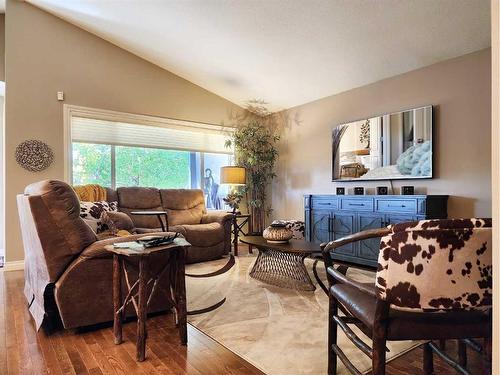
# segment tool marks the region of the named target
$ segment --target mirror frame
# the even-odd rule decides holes
[[[385,113],[377,115],[368,116],[358,119],[340,123],[334,126],[331,131],[331,153],[332,157],[331,162],[332,182],[358,182],[356,181],[365,182],[375,181],[410,180],[427,180],[435,178],[435,135],[436,131],[435,128],[436,124],[435,119],[435,105],[422,105],[424,106],[415,107],[392,112]],[[364,179],[362,175],[360,178],[344,178],[346,179],[335,178],[335,160],[338,150],[334,150],[333,139],[333,132],[337,127],[355,122],[363,121],[368,119],[401,113],[414,110],[429,108],[431,109],[431,143],[432,147],[431,160],[431,176],[417,176],[386,178],[372,178]]]

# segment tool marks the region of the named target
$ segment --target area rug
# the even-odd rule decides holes
[[[213,305],[225,298],[225,303],[213,311],[188,317],[189,323],[269,375],[296,374],[326,374],[327,364],[327,322],[328,298],[318,285],[314,292],[304,292],[281,288],[265,284],[250,277],[249,272],[255,259],[253,255],[237,257],[235,266],[222,275],[206,278],[186,278],[188,310],[201,310],[205,307]],[[370,370],[371,360],[352,344],[339,329],[339,345],[356,367],[363,372]],[[227,259],[188,265],[186,272],[193,274],[208,273],[223,266]],[[391,360],[420,344],[419,342],[406,341],[388,344],[387,359]],[[360,281],[372,281],[375,274],[365,271],[356,270],[347,272],[349,276]],[[348,374],[347,369],[339,362],[338,374]],[[306,260],[306,264],[312,279],[312,260]],[[318,268],[321,278],[326,280],[323,266],[319,264]],[[355,332],[362,337],[362,333],[354,327]],[[371,342],[366,338],[365,342]]]

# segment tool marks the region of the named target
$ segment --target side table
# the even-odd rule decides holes
[[[249,228],[248,232],[250,233],[252,232],[251,223],[251,215],[249,214],[233,213],[233,223],[231,232],[233,236],[234,255],[238,257],[238,246],[239,234],[247,235],[243,230],[244,225],[248,223]],[[252,253],[252,248],[253,247],[249,246],[249,252]],[[243,219],[239,224],[238,219]]]
[[[138,249],[116,248],[112,245],[108,245],[104,248],[113,254],[113,293],[114,315],[114,344],[122,344],[122,322],[125,316],[125,311],[128,304],[132,303],[137,315],[137,335],[136,342],[137,352],[136,357],[138,362],[144,361],[146,348],[146,323],[148,306],[161,278],[166,272],[170,270],[170,300],[178,328],[182,345],[187,345],[187,322],[185,276],[185,252],[190,245],[184,238],[176,238],[173,243],[151,248]],[[149,255],[160,252],[172,252],[166,265],[154,274],[150,272]],[[133,284],[129,277],[127,266],[132,267],[130,260],[137,260],[139,271],[137,280]],[[122,278],[126,284],[126,295],[124,300],[122,294]]]
[[[157,216],[161,226],[162,232],[164,232],[168,231],[169,227],[168,220],[168,213],[165,211],[133,211],[132,210],[131,215],[150,216]],[[162,217],[166,218],[165,219],[165,223],[163,222]]]

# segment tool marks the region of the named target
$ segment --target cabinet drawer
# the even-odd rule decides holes
[[[377,200],[376,206],[376,210],[380,212],[392,212],[417,213],[417,204],[416,200],[402,199],[392,199],[390,200]]]
[[[337,209],[337,200],[333,199],[313,199],[312,202],[312,208],[317,209]]]
[[[367,211],[373,211],[373,200],[371,199],[353,199],[345,198],[340,201],[340,205],[341,205],[340,209],[346,210]]]

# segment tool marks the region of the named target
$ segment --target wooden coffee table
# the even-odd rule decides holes
[[[282,287],[308,291],[314,291],[316,288],[312,282],[304,263],[304,259],[313,254],[321,252],[320,243],[310,242],[303,240],[291,240],[286,244],[269,243],[261,236],[245,236],[240,238],[241,242],[250,245],[255,246],[259,251],[255,264],[250,272],[250,276],[260,281],[277,286]]]

